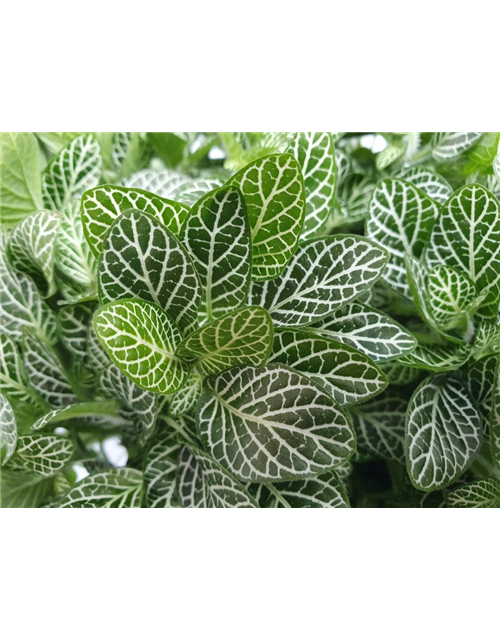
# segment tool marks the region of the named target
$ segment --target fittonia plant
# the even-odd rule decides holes
[[[1,187],[1,471],[2,507],[500,507],[500,154],[498,133],[368,134],[313,133],[1,134]],[[118,440],[124,466],[116,464],[109,444]]]

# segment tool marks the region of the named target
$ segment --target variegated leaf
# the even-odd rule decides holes
[[[144,468],[144,482],[146,503],[149,508],[170,508],[179,506],[177,490],[177,471],[179,455],[182,446],[179,442],[175,433],[163,431],[155,436],[145,457]]]
[[[142,389],[164,394],[174,393],[183,385],[190,369],[174,354],[181,341],[180,331],[167,314],[155,305],[141,300],[125,300],[123,301],[110,303],[98,309],[94,316],[94,326],[99,340],[110,357],[122,372]]]
[[[87,349],[88,357],[87,366],[93,371],[98,374],[106,367],[111,364],[111,360],[98,339],[93,323],[88,326],[88,338]]]
[[[492,405],[489,424],[491,455],[495,466],[500,470],[500,364],[496,370],[494,384],[492,391]]]
[[[467,484],[447,493],[446,498],[446,503],[448,507],[455,508],[500,508],[500,478],[483,478]]]
[[[352,164],[349,156],[343,151],[337,147],[335,147],[335,162],[337,169],[337,189],[343,184],[347,177],[351,174],[352,170]]]
[[[461,344],[432,344],[428,345],[422,344],[417,345],[412,352],[398,358],[399,363],[409,367],[414,367],[431,371],[440,372],[456,370],[462,366],[469,358],[471,354],[471,347],[466,343]]]
[[[78,288],[74,293],[83,293],[87,295],[96,291],[96,260],[85,240],[78,202],[73,201],[65,206],[61,213],[61,220],[57,242],[55,261],[57,272],[60,278]]]
[[[350,504],[344,484],[336,471],[329,471],[314,478],[272,484],[259,484],[251,486],[251,490],[255,491],[255,496],[261,506],[265,508],[349,508]]]
[[[178,357],[190,363],[195,364],[198,372],[203,375],[214,374],[233,366],[246,364],[257,366],[264,364],[272,348],[273,338],[273,326],[268,313],[260,307],[247,307],[233,312],[193,332],[182,342],[177,351]]]
[[[286,154],[275,154],[260,158],[249,164],[231,178],[230,184],[240,187],[245,199],[251,229],[252,251],[252,279],[261,281],[276,277],[281,273],[296,249],[303,226],[306,204],[303,178],[299,165],[293,156]]]
[[[15,416],[9,401],[0,393],[0,459],[2,464],[5,464],[12,456],[16,448],[18,437],[17,425]]]
[[[19,437],[15,453],[10,464],[15,464],[16,469],[20,467],[25,470],[35,472],[47,477],[53,475],[63,468],[71,459],[75,451],[75,443],[71,440],[67,438],[51,435],[24,435]]]
[[[135,173],[124,181],[124,186],[132,189],[144,191],[155,194],[163,198],[172,198],[178,187],[182,185],[190,182],[188,177],[175,171],[168,169],[157,171],[147,169]]]
[[[453,483],[468,467],[478,452],[482,441],[481,419],[463,383],[452,377],[441,374],[426,378],[420,385],[412,397],[408,406],[405,439],[405,453],[408,471],[412,484],[418,489],[424,491],[432,491],[441,489]]]
[[[482,134],[477,132],[463,133],[458,132],[454,133],[435,133],[431,142],[432,150],[432,154],[435,159],[439,161],[446,161],[455,158],[471,147],[478,141]]]
[[[195,408],[202,391],[203,377],[197,374],[190,374],[184,386],[178,391],[170,396],[168,410],[168,414],[174,417],[181,416],[191,412]]]
[[[432,170],[416,165],[404,169],[399,172],[396,177],[411,183],[417,187],[431,198],[440,204],[444,204],[451,196],[453,192],[452,188],[442,176]]]
[[[95,141],[92,135],[84,134],[73,139],[68,146],[64,148],[51,160],[42,173],[42,191],[44,203],[47,208],[57,211],[63,211],[72,200],[80,197],[85,191],[94,187],[99,183],[101,173],[102,163],[99,144]]]
[[[306,377],[280,364],[272,364],[257,369],[249,366],[235,367],[206,380],[206,390],[198,402],[198,431],[209,454],[243,481],[278,481],[312,476],[334,467],[351,456],[355,447],[355,435],[347,417],[335,404],[329,395]]]
[[[141,472],[135,469],[127,468],[117,468],[91,474],[78,482],[55,503],[50,506],[58,508],[137,508],[141,506],[143,483],[143,477]]]
[[[2,468],[0,479],[1,486],[0,491],[0,504],[1,508],[35,508],[41,506],[46,501],[54,486],[54,477],[45,477],[37,473],[30,473]]]
[[[88,347],[88,333],[94,310],[91,305],[85,304],[67,305],[59,311],[57,320],[59,333],[63,342],[67,348],[72,354],[85,361],[87,357]]]
[[[331,339],[316,336],[306,331],[298,330],[284,330],[276,333],[272,353],[268,362],[286,365],[314,380],[340,405],[353,405],[367,400],[383,391],[387,385],[386,377],[368,356],[347,345]]]
[[[370,212],[366,226],[366,233],[369,238],[376,241],[389,252],[389,263],[388,268],[383,277],[386,282],[398,292],[411,298],[406,278],[405,254],[419,259],[430,237],[433,226],[438,213],[438,205],[422,191],[410,183],[403,180],[390,178],[382,180],[378,183],[370,203]]]
[[[81,213],[85,235],[92,251],[97,257],[102,252],[105,239],[114,221],[127,210],[134,209],[148,213],[164,224],[173,234],[178,235],[182,225],[189,211],[188,207],[182,204],[159,196],[141,189],[108,185],[104,185],[88,191],[82,195]]]
[[[201,299],[201,288],[195,268],[185,249],[171,232],[156,218],[141,211],[129,210],[118,217],[113,224],[106,239],[100,260],[98,273],[99,285],[99,295],[101,304],[112,301],[134,298],[138,298],[155,304],[166,312],[179,326],[184,333],[193,329],[197,322],[197,314]]]
[[[216,178],[200,178],[181,184],[174,190],[173,197],[181,203],[188,207],[192,207],[204,196],[208,193],[223,186],[223,180]]]
[[[500,319],[495,321],[485,320],[480,321],[475,332],[473,348],[476,357],[482,357],[489,353],[496,353],[500,351]]]
[[[245,202],[241,193],[236,187],[226,186],[209,193],[194,205],[181,230],[180,238],[193,260],[200,280],[203,294],[199,313],[200,319],[210,321],[226,314],[241,306],[246,301],[250,279],[251,257],[250,234]]]
[[[390,362],[380,363],[379,367],[386,376],[388,380],[389,385],[397,387],[403,387],[415,383],[422,375],[422,371],[418,369],[405,366],[396,361],[388,361]]]
[[[460,328],[467,329],[468,319],[478,295],[474,284],[465,274],[443,264],[434,268],[429,272],[427,280],[427,298],[430,311],[437,325],[443,330],[447,330],[451,328]]]
[[[470,397],[474,399],[484,422],[486,434],[487,433],[493,405],[493,396],[496,380],[497,371],[500,365],[500,361],[498,355],[490,355],[479,360],[472,364],[464,373],[464,381],[469,391]]]
[[[375,244],[358,236],[340,235],[310,240],[302,244],[280,276],[266,283],[253,283],[251,290],[251,299],[253,304],[260,305],[268,310],[276,326],[292,326],[310,324],[327,316],[371,287],[376,280],[381,276],[388,259],[386,252]]]
[[[355,301],[335,311],[329,316],[307,327],[306,330],[323,337],[337,340],[362,352],[377,362],[384,362],[394,359],[411,352],[416,347],[416,340],[406,329],[387,315],[373,308]]]
[[[99,416],[109,416],[113,417],[117,415],[118,411],[118,403],[111,401],[93,401],[69,405],[51,411],[36,421],[31,427],[31,432],[40,431],[49,425],[58,424],[74,418],[79,418]]]
[[[302,237],[307,238],[317,236],[325,224],[330,213],[333,209],[337,175],[335,160],[335,151],[332,134],[326,132],[318,133],[297,132],[293,136],[288,151],[295,157],[301,167],[304,180],[306,203],[306,209]]]

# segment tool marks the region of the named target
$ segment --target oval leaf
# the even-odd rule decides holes
[[[500,508],[500,479],[496,478],[484,478],[472,482],[450,492],[446,496],[446,503],[448,507],[455,508]]]
[[[28,435],[19,437],[14,457],[12,458],[12,462],[26,470],[36,472],[43,476],[49,476],[53,475],[63,468],[71,459],[75,451],[75,443],[66,438],[50,435],[40,435]]]
[[[0,457],[2,464],[6,463],[13,454],[16,448],[16,444],[18,439],[17,425],[13,410],[9,402],[4,396],[0,394]]]
[[[91,474],[77,483],[55,503],[49,506],[60,508],[137,508],[141,506],[142,488],[143,477],[141,472],[135,469],[127,468],[118,468]]]
[[[163,431],[154,438],[145,458],[144,469],[144,482],[146,502],[149,508],[170,508],[179,506],[177,490],[177,471],[179,455],[182,445],[178,443],[177,434]]]

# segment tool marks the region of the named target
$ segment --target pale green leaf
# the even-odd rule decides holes
[[[64,344],[71,353],[86,362],[87,358],[89,333],[89,328],[93,315],[94,309],[89,305],[85,304],[67,305],[59,311],[57,320],[59,333]]]
[[[473,398],[483,419],[487,431],[489,421],[492,410],[493,394],[496,380],[496,376],[500,361],[497,355],[490,355],[477,361],[470,366],[464,374],[464,381],[469,391],[470,397]]]
[[[259,484],[251,486],[251,491],[255,491],[255,496],[261,506],[265,508],[349,508],[349,501],[344,484],[336,471],[329,471],[314,478],[272,484]]]
[[[168,408],[168,414],[175,417],[184,415],[191,412],[195,407],[201,394],[202,390],[203,377],[197,374],[190,374],[184,386],[178,391],[170,396]]]
[[[141,506],[143,483],[143,477],[141,472],[135,469],[127,468],[117,468],[91,474],[78,482],[55,503],[50,506],[58,508],[137,508]]]
[[[399,363],[409,367],[414,367],[431,371],[440,372],[456,370],[462,366],[469,358],[471,354],[471,346],[463,342],[463,344],[432,344],[428,345],[422,344],[417,345],[411,353],[402,356],[397,359]]]
[[[493,461],[496,467],[500,470],[500,366],[498,366],[495,375],[494,386],[492,390],[492,397],[491,401],[492,405],[489,425],[490,439],[491,453]]]
[[[390,362],[380,363],[379,367],[386,376],[388,380],[389,385],[397,387],[404,387],[413,383],[420,378],[422,374],[421,370],[405,366],[396,361],[388,361]]]
[[[483,478],[467,484],[447,493],[446,498],[446,503],[448,507],[455,508],[500,508],[500,479],[496,478]]]
[[[452,188],[442,176],[432,170],[419,166],[412,166],[404,169],[399,172],[396,177],[404,180],[413,184],[425,193],[431,198],[440,204],[444,204],[451,196],[453,192]]]
[[[369,206],[375,187],[374,177],[370,175],[353,174],[347,177],[338,187],[336,196],[335,207],[329,218],[326,229],[330,231],[338,227],[358,223],[367,218],[369,211]]]
[[[1,463],[4,464],[11,458],[16,448],[18,437],[17,425],[15,416],[9,401],[0,393],[0,455]]]
[[[500,319],[495,321],[485,320],[480,321],[475,332],[473,345],[474,351],[476,357],[482,357],[489,353],[496,353],[500,351]]]
[[[17,468],[21,467],[25,470],[34,472],[47,477],[53,475],[62,469],[71,459],[75,451],[75,443],[70,439],[58,436],[50,435],[38,435],[24,435],[19,437],[15,453],[11,461]]]
[[[432,148],[432,154],[435,159],[439,161],[446,161],[455,158],[467,150],[478,141],[482,134],[478,132],[463,133],[461,132],[456,132],[452,133],[438,133],[434,134],[431,144]]]
[[[443,264],[434,268],[429,272],[427,280],[427,292],[429,309],[438,327],[444,331],[455,327],[466,329],[468,325],[468,318],[473,309],[478,294],[474,283],[463,273]]]
[[[69,405],[51,411],[36,421],[31,427],[31,431],[39,431],[43,429],[47,426],[64,422],[73,418],[80,418],[98,416],[108,416],[115,417],[118,413],[118,403],[109,401],[93,401]]]
[[[185,183],[184,181],[176,188],[172,196],[175,199],[187,207],[192,207],[204,196],[210,192],[223,186],[223,180],[216,178],[199,178]]]
[[[0,504],[1,508],[33,508],[41,506],[47,499],[53,488],[54,482],[54,477],[45,477],[37,473],[28,473],[3,468],[0,474]]]
[[[139,191],[145,191],[163,198],[172,198],[176,191],[181,185],[189,183],[190,179],[186,176],[171,169],[156,171],[149,169],[135,173],[124,181],[124,186]],[[134,205],[133,208],[141,208]]]
[[[179,455],[182,445],[178,443],[177,434],[163,431],[155,436],[145,457],[144,468],[144,482],[146,503],[149,508],[170,508],[179,506],[177,491],[177,470]]]
[[[86,296],[95,292],[96,288],[96,260],[85,240],[78,202],[70,202],[61,212],[61,221],[59,229],[55,259],[57,272],[60,278],[74,287],[78,287],[76,294],[82,293]]]

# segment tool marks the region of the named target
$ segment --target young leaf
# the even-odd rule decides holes
[[[375,187],[374,178],[370,175],[353,174],[349,176],[339,185],[337,190],[335,208],[331,215],[327,224],[327,229],[329,230],[351,224],[358,223],[367,218],[369,211],[369,206]]]
[[[465,330],[467,327],[468,313],[472,308],[478,295],[474,283],[462,273],[445,265],[440,265],[429,272],[427,283],[428,303],[430,311],[437,325],[444,330],[462,326]]]
[[[335,151],[332,134],[326,132],[316,133],[299,132],[293,135],[288,151],[296,158],[302,170],[304,181],[306,201],[306,209],[302,237],[307,238],[317,236],[325,224],[333,208],[337,174],[335,159]]]
[[[329,471],[311,479],[290,481],[271,485],[261,484],[253,485],[255,496],[261,506],[268,508],[349,508],[349,501],[344,484],[336,471]]]
[[[29,473],[3,468],[0,475],[0,504],[1,508],[33,508],[41,506],[47,499],[53,488],[54,482],[54,477],[45,477],[37,473]]]
[[[118,407],[117,403],[110,401],[90,401],[92,402],[79,403],[52,410],[48,413],[36,421],[31,427],[32,432],[40,431],[48,425],[57,424],[61,422],[65,422],[73,418],[78,418],[98,416],[116,416],[118,412]]]
[[[164,508],[179,507],[179,502],[177,492],[177,484],[176,480],[179,455],[182,446],[178,441],[176,433],[163,432],[155,436],[145,458],[144,469],[144,482],[146,503],[149,508]]]
[[[366,233],[369,238],[376,241],[389,252],[390,258],[388,268],[383,277],[386,282],[398,292],[410,298],[410,292],[406,279],[405,254],[419,259],[429,238],[438,212],[438,205],[422,191],[410,183],[403,180],[393,178],[381,180],[377,185],[370,204],[370,213],[366,226]]]
[[[407,330],[387,315],[366,305],[356,302],[352,302],[334,312],[329,316],[307,327],[306,330],[323,337],[337,340],[354,348],[369,356],[377,363],[391,360],[411,352],[416,347],[416,340]]]
[[[417,345],[415,349],[410,353],[398,358],[398,362],[404,365],[437,372],[450,371],[460,368],[469,358],[471,354],[471,347],[466,343],[461,344],[449,344],[441,345],[437,344],[425,345]]]
[[[397,387],[405,387],[413,383],[421,377],[422,377],[422,372],[418,369],[405,366],[396,361],[388,361],[390,362],[380,363],[379,366],[380,370],[386,375],[389,385]]]
[[[189,210],[187,206],[164,198],[139,188],[130,188],[111,185],[103,185],[85,192],[82,197],[81,212],[83,226],[88,243],[95,256],[99,256],[102,251],[106,236],[115,219],[128,210],[134,209],[146,212],[155,217],[167,227],[173,234],[178,235]]]
[[[0,137],[0,200],[2,204],[2,213],[1,217],[2,225],[13,226],[30,214],[42,207],[41,180],[40,175],[41,171],[40,152],[36,138],[30,133],[9,133],[1,132]]]
[[[296,249],[303,226],[305,211],[305,196],[303,179],[299,165],[293,156],[285,154],[275,154],[260,158],[249,164],[231,178],[229,183],[240,188],[245,198],[251,229],[252,251],[252,280],[267,280],[279,275]]]
[[[458,156],[468,149],[478,141],[482,134],[477,132],[463,133],[458,132],[454,133],[435,133],[430,145],[433,147],[432,154],[435,159],[439,161],[444,161],[452,159]]]
[[[219,179],[207,178],[203,179],[203,178],[180,184],[175,190],[173,197],[181,203],[191,208],[204,196],[208,193],[223,186],[223,181]]]
[[[18,438],[17,425],[14,413],[10,404],[6,398],[0,393],[0,459],[2,464],[5,464],[12,456],[16,448]]]
[[[477,184],[462,186],[444,206],[433,230],[425,256],[430,268],[444,264],[466,274],[476,286],[478,291],[486,295],[484,305],[497,304],[493,314],[497,316],[500,293],[500,205],[495,196],[482,186]]]
[[[469,391],[470,397],[474,399],[484,422],[487,431],[489,421],[492,410],[493,395],[496,381],[496,375],[500,361],[497,355],[490,355],[479,360],[470,366],[464,374],[464,381]]]
[[[141,504],[143,477],[141,472],[135,469],[127,468],[117,468],[91,474],[78,482],[56,502],[50,506],[57,508],[138,508]]]
[[[483,478],[462,486],[446,494],[446,503],[448,507],[455,508],[500,508],[500,479],[496,478]]]
[[[351,347],[331,339],[316,336],[306,331],[296,330],[284,330],[276,333],[274,340],[274,347],[269,361],[286,365],[314,380],[329,393],[334,400],[341,405],[348,405],[357,404],[365,401],[384,390],[387,385],[387,379],[370,358]]]
[[[313,323],[327,316],[371,287],[383,272],[388,258],[386,252],[375,244],[358,236],[340,235],[310,240],[301,245],[281,275],[273,280],[265,283],[253,283],[251,291],[252,303],[266,308],[270,313],[275,326],[293,326]]]
[[[250,232],[245,202],[241,193],[236,187],[226,186],[209,193],[195,204],[183,225],[180,238],[192,257],[200,280],[203,293],[201,307],[199,311],[200,319],[210,321],[226,314],[241,306],[246,300],[248,292],[251,262]]]
[[[16,449],[12,462],[18,467],[22,467],[25,470],[35,472],[47,477],[53,475],[63,468],[71,459],[75,451],[75,443],[67,438],[50,435],[37,435],[19,436]]]
[[[31,276],[38,285],[45,297],[50,297],[55,293],[56,289],[54,278],[54,257],[59,224],[59,215],[51,211],[42,210],[27,217],[15,226],[9,238],[9,252],[12,266],[17,269]]]
[[[481,419],[465,387],[459,380],[442,374],[426,378],[417,389],[410,401],[407,412],[405,439],[405,452],[408,474],[413,485],[418,489],[424,491],[432,491],[441,489],[453,483],[467,468],[478,452],[482,441]]]
[[[94,327],[99,340],[112,360],[123,373],[142,389],[164,394],[174,393],[182,386],[189,372],[188,367],[174,354],[181,340],[180,331],[167,314],[153,304],[139,300],[123,300],[125,301],[109,303],[98,309],[94,316]]]
[[[59,311],[57,321],[59,333],[62,340],[69,351],[83,361],[87,360],[89,326],[94,312],[93,308],[87,304],[77,304],[75,305],[68,305]]]
[[[280,364],[271,364],[258,369],[248,366],[234,367],[216,376],[209,377],[206,382],[207,389],[198,402],[198,430],[209,454],[240,479],[246,481],[278,481],[312,476],[334,467],[351,456],[355,446],[355,436],[347,417],[324,391],[306,377]]]
[[[404,464],[405,460],[404,454],[405,419],[407,403],[404,399],[385,394],[384,396],[350,410],[357,436],[359,447],[385,460],[394,461]]]
[[[489,426],[490,438],[491,453],[493,461],[496,467],[500,470],[500,364],[496,370],[492,393],[491,402],[492,406],[491,410]]]
[[[197,314],[201,299],[201,288],[193,263],[180,243],[157,218],[139,211],[131,210],[124,213],[115,220],[106,239],[100,260],[98,273],[99,283],[99,295],[101,303],[132,298],[137,298],[154,303],[169,314],[184,332],[189,332],[197,322]]]
[[[85,294],[96,290],[96,261],[85,239],[78,203],[71,201],[61,212],[61,220],[58,237],[55,261],[58,274],[63,280],[83,289]]]
[[[451,196],[453,192],[452,188],[442,176],[431,170],[418,166],[412,166],[404,169],[397,174],[397,177],[413,184],[435,201],[440,204],[444,204]]]
[[[80,197],[84,191],[97,185],[100,179],[102,162],[99,145],[91,135],[85,134],[75,138],[53,158],[42,173],[42,191],[44,203],[47,208],[57,211],[62,211],[73,200]]]
[[[193,332],[182,342],[177,351],[177,356],[187,362],[195,363],[197,371],[203,375],[215,374],[227,368],[241,364],[247,364],[257,366],[264,364],[272,348],[273,338],[273,326],[268,313],[260,307],[247,307],[233,312]]]
[[[174,417],[181,416],[191,412],[195,408],[202,391],[203,377],[197,374],[190,374],[183,388],[182,388],[174,394],[171,397],[168,408],[168,414]]]
[[[478,325],[474,337],[474,344],[473,346],[476,357],[482,357],[490,353],[496,353],[500,351],[500,320],[493,321],[485,320],[481,320]]]

